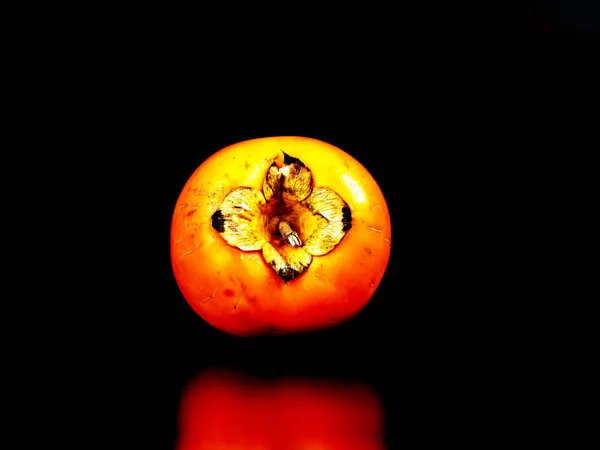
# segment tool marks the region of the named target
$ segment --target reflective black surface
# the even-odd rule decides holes
[[[111,237],[110,256],[95,281],[81,291],[86,298],[97,290],[103,293],[80,323],[100,322],[89,372],[100,374],[83,392],[95,391],[99,404],[108,399],[112,409],[98,418],[100,428],[122,430],[130,449],[147,442],[151,448],[173,448],[177,440],[180,406],[186,388],[203,373],[233,373],[244,379],[272,380],[277,385],[300,377],[308,386],[321,379],[331,384],[357,383],[381,403],[384,443],[392,450],[409,443],[446,444],[513,442],[508,437],[526,425],[536,383],[527,369],[538,353],[543,338],[529,331],[538,314],[531,303],[538,290],[530,281],[536,269],[538,228],[530,224],[548,183],[531,180],[548,162],[547,142],[560,140],[561,129],[553,118],[545,68],[532,62],[530,52],[537,38],[504,45],[505,56],[472,50],[458,55],[450,43],[429,46],[425,53],[412,44],[405,45],[401,58],[392,53],[382,61],[381,72],[354,96],[338,85],[340,76],[331,77],[339,97],[329,98],[328,91],[304,102],[302,91],[293,89],[294,98],[246,99],[240,94],[204,107],[201,98],[211,93],[211,85],[196,86],[193,94],[173,82],[174,98],[163,88],[157,96],[138,95],[134,109],[143,111],[133,123],[122,122],[128,137],[110,157],[110,166],[121,171],[127,182],[94,218]],[[214,151],[247,139],[280,135],[308,136],[331,143],[357,158],[377,180],[388,202],[392,225],[392,254],[384,279],[367,307],[350,322],[320,333],[290,336],[241,339],[221,333],[204,322],[190,308],[178,289],[171,269],[169,245],[171,218],[177,197],[191,173]],[[534,54],[554,57],[554,36]],[[389,72],[387,60],[407,61],[398,72]],[[121,161],[126,146],[138,162],[130,166]],[[270,114],[260,112],[253,105],[265,103]],[[111,182],[107,171],[101,182]]]
[[[446,190],[431,182],[433,174],[444,174],[444,180],[453,179],[443,172],[452,164],[453,169],[461,155],[418,153],[400,139],[392,140],[389,130],[380,135],[321,133],[300,128],[294,132],[326,141],[347,151],[365,165],[379,184],[387,200],[392,222],[392,251],[386,275],[372,299],[361,313],[349,322],[322,332],[286,336],[243,339],[227,335],[211,327],[192,311],[179,291],[171,272],[167,246],[169,217],[183,183],[208,151],[254,136],[233,133],[201,144],[204,152],[187,150],[166,161],[170,181],[164,185],[168,192],[162,205],[165,243],[161,265],[164,271],[158,279],[148,282],[160,284],[160,297],[152,300],[160,311],[156,325],[156,354],[150,358],[152,376],[158,377],[152,393],[154,399],[160,397],[162,423],[151,431],[167,442],[175,442],[182,430],[178,428],[180,404],[187,386],[206,371],[232,371],[242,377],[257,377],[277,385],[291,378],[300,377],[308,383],[325,380],[332,385],[354,382],[364,385],[380,405],[382,440],[390,448],[395,448],[405,432],[418,433],[417,428],[426,430],[428,421],[437,414],[449,414],[458,404],[461,388],[452,384],[478,383],[481,378],[476,374],[486,370],[477,360],[481,351],[477,329],[493,319],[480,316],[478,325],[470,324],[464,329],[466,317],[473,313],[473,292],[482,280],[472,280],[473,273],[458,273],[455,266],[464,264],[464,247],[453,233],[460,219],[462,199],[454,197],[461,188],[460,172],[455,172],[454,186]]]

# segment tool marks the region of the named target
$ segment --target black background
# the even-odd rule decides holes
[[[136,27],[85,69],[92,75],[78,80],[72,111],[81,134],[79,164],[86,169],[80,183],[95,200],[88,212],[100,231],[93,233],[102,267],[81,277],[82,291],[95,298],[77,326],[84,331],[94,330],[91,345],[80,353],[90,363],[74,375],[98,403],[110,402],[109,412],[99,413],[100,430],[117,430],[115,440],[149,448],[172,448],[177,433],[177,407],[184,385],[206,368],[223,367],[270,377],[292,375],[362,380],[374,388],[384,405],[387,443],[391,450],[417,438],[419,442],[496,443],[532,426],[529,415],[539,386],[529,367],[540,353],[538,338],[529,331],[539,315],[532,284],[540,229],[530,219],[544,206],[546,166],[560,156],[550,150],[573,138],[561,117],[564,102],[582,97],[579,65],[589,60],[591,21],[567,19],[558,9],[532,2],[512,9],[442,12],[432,22],[423,6],[417,21],[409,19],[416,7],[402,15],[371,13],[373,28],[356,25],[360,11],[350,21],[335,14],[291,27],[261,28],[261,39],[209,31],[206,19],[198,28],[164,20]],[[169,248],[171,218],[178,195],[192,172],[211,154],[228,145],[252,138],[285,135],[307,136],[331,143],[357,158],[376,179],[386,198],[392,219],[392,252],[386,275],[368,306],[353,321],[323,332],[296,336],[241,339],[223,334],[203,322],[186,303],[172,275]],[[282,34],[292,41],[279,44]]]

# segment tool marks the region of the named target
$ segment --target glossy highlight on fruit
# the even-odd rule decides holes
[[[293,136],[254,139],[231,145],[216,152],[196,169],[183,188],[174,209],[171,231],[171,258],[174,275],[183,296],[197,314],[214,327],[236,336],[249,336],[305,332],[328,328],[350,319],[363,309],[375,292],[387,268],[391,246],[391,225],[387,205],[377,182],[358,161],[337,147],[316,139]]]

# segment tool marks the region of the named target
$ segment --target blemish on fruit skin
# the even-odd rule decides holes
[[[203,244],[204,243],[200,242],[189,250],[185,252],[179,256],[180,259],[196,250],[196,249],[200,248]]]
[[[241,286],[242,294],[244,297],[247,303],[252,304],[254,304],[256,301],[256,295],[250,295],[250,293],[248,291],[247,286],[243,283],[241,283]]]
[[[206,195],[207,192],[205,190],[198,188],[190,188],[192,187],[188,188],[188,192],[191,192],[193,196],[194,195]],[[202,183],[201,181],[200,183]]]
[[[186,216],[190,217],[191,216],[198,210],[194,209],[186,213]]]
[[[380,233],[382,232],[382,230],[369,226],[370,227],[366,227],[371,231],[372,231]]]
[[[204,303],[216,297],[218,291],[218,287],[213,294],[213,295],[208,296],[205,300],[200,303]]]
[[[369,256],[373,257],[373,253],[370,249],[366,248],[365,250],[368,255],[369,253]]]
[[[225,289],[223,292],[223,294],[229,297],[233,296],[234,295],[234,291],[230,289]]]

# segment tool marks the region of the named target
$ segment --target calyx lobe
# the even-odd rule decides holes
[[[309,168],[299,159],[283,152],[283,164],[279,168],[274,161],[266,172],[262,192],[250,187],[242,186],[232,190],[211,217],[212,226],[228,244],[244,251],[254,251],[261,250],[265,260],[286,283],[297,277],[308,269],[314,256],[322,256],[334,249],[352,226],[352,217],[350,208],[344,200],[332,189],[323,186],[313,187],[313,176]]]

